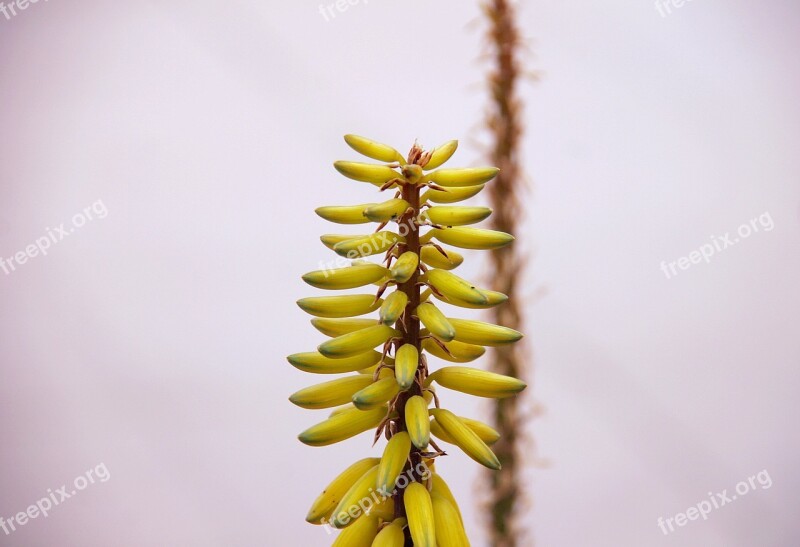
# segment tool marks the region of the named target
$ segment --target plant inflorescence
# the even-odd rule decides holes
[[[359,136],[346,135],[348,146],[381,164],[339,161],[333,165],[343,176],[395,193],[390,200],[367,204],[321,207],[315,211],[324,219],[339,224],[378,224],[375,230],[361,236],[329,234],[320,237],[325,246],[353,262],[346,267],[310,272],[302,277],[307,284],[322,290],[358,289],[358,293],[302,298],[297,304],[313,317],[312,326],[329,338],[312,351],[288,356],[289,363],[304,372],[344,375],[298,391],[289,398],[294,404],[307,409],[333,409],[327,418],[299,434],[300,441],[311,446],[329,445],[373,429],[376,443],[382,436],[388,440],[380,458],[362,458],[336,476],[313,504],[305,520],[344,529],[333,545],[444,547],[469,545],[458,504],[436,468],[436,460],[447,453],[439,443],[453,445],[482,465],[498,471],[500,463],[490,447],[500,435],[483,422],[459,416],[443,407],[433,385],[481,397],[502,398],[514,396],[526,387],[522,380],[462,365],[483,356],[486,346],[504,346],[518,341],[523,335],[512,329],[480,321],[450,317],[441,308],[441,303],[464,308],[483,309],[504,304],[509,298],[500,292],[482,289],[451,272],[463,262],[463,257],[451,247],[482,250],[496,249],[510,244],[514,237],[504,232],[472,227],[492,214],[489,208],[452,205],[478,194],[499,172],[496,167],[440,168],[457,150],[457,141],[450,141],[429,152],[415,144],[405,158],[394,148]],[[429,369],[428,355],[455,364]],[[376,255],[383,257],[381,263],[367,260]],[[361,317],[376,312],[378,317]]]

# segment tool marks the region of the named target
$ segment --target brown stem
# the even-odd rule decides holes
[[[408,297],[408,302],[404,313],[398,322],[397,328],[403,333],[402,340],[395,342],[395,352],[402,344],[413,344],[421,354],[420,323],[414,313],[420,302],[419,269],[406,282],[398,285],[397,289],[405,293]],[[418,219],[420,207],[420,186],[413,184],[403,184],[401,190],[401,197],[411,205],[398,222],[400,232],[406,239],[406,243],[399,247],[398,251],[403,252],[409,251],[419,254],[420,248]],[[408,390],[400,393],[395,406],[398,416],[394,426],[394,431],[406,431],[405,416],[405,406],[409,398],[416,395],[422,395],[420,385],[423,380],[424,370],[418,363],[417,374],[418,382],[414,382]],[[395,510],[395,517],[405,517],[406,513],[403,501],[404,490],[398,487],[398,491],[394,494]],[[422,460],[421,451],[413,446],[406,469],[415,469]]]

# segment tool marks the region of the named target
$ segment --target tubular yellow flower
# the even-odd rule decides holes
[[[458,140],[451,140],[437,147],[431,152],[429,160],[422,166],[426,171],[430,171],[439,167],[450,159],[457,149],[458,145]]]
[[[370,221],[377,222],[387,222],[398,218],[410,207],[409,203],[402,199],[395,198],[382,203],[372,205],[364,210],[364,214]]]
[[[333,250],[341,256],[348,258],[364,257],[386,252],[388,249],[393,248],[398,241],[402,242],[404,238],[397,234],[387,231],[383,231],[367,236],[350,239],[337,243],[333,246]]]
[[[342,498],[347,492],[354,482],[375,466],[381,461],[377,458],[365,458],[352,464],[333,479],[325,488],[314,502],[309,510],[306,518],[307,522],[314,524],[322,524],[323,519],[329,520],[331,514]]]
[[[415,378],[419,362],[419,350],[412,344],[405,344],[396,350],[395,365],[395,374],[396,380],[401,389],[405,390],[411,387]]]
[[[459,266],[463,261],[463,256],[451,249],[443,250],[438,249],[432,246],[424,246],[420,252],[420,257],[423,262],[431,267],[446,270],[450,270]]]
[[[473,368],[458,366],[445,366],[426,378],[426,383],[436,382],[440,385],[447,388],[477,396],[492,398],[502,398],[514,395],[526,388],[525,383],[515,378]]]
[[[407,522],[405,518],[400,518],[393,521],[381,530],[375,538],[371,547],[404,547],[405,543],[404,526],[405,528]]]
[[[374,204],[370,203],[366,204],[347,206],[330,206],[320,207],[315,210],[318,216],[328,221],[340,224],[363,224],[371,221],[364,215],[364,210]]]
[[[449,226],[457,226],[477,223],[487,218],[492,213],[491,209],[484,207],[437,206],[428,209],[423,213],[424,217],[434,224]]]
[[[430,297],[458,307],[482,309],[504,303],[508,296],[480,288],[449,271],[461,265],[464,256],[439,243],[464,249],[493,249],[513,242],[512,235],[465,225],[479,224],[492,213],[488,208],[449,205],[475,196],[499,171],[493,167],[439,169],[456,152],[458,141],[449,141],[428,153],[415,144],[405,159],[392,147],[364,137],[349,134],[344,139],[353,150],[379,163],[336,161],[334,167],[347,178],[371,184],[391,194],[366,204],[318,207],[317,215],[337,224],[375,224],[376,229],[364,235],[326,234],[321,243],[341,256],[355,260],[348,266],[306,273],[302,280],[320,290],[362,289],[358,293],[339,296],[312,296],[298,300],[298,307],[313,316],[312,325],[327,337],[315,351],[289,355],[288,362],[301,371],[320,374],[354,373],[299,390],[289,398],[296,405],[310,409],[333,409],[327,418],[298,435],[301,442],[313,446],[330,445],[374,428],[376,441],[385,436],[388,440],[381,459],[362,459],[338,475],[315,502],[307,517],[308,522],[345,528],[333,545],[402,545],[411,542],[416,546],[468,545],[458,506],[449,488],[434,471],[436,459],[445,455],[435,439],[456,445],[471,458],[494,470],[500,466],[489,445],[498,440],[498,432],[480,421],[462,418],[440,408],[433,384],[481,397],[512,397],[526,387],[521,381],[468,367],[448,366],[429,371],[429,357],[462,364],[479,358],[488,346],[510,344],[522,338],[519,332],[492,324],[446,316]],[[383,254],[383,261],[369,257]]]
[[[406,252],[399,256],[399,257],[394,265],[390,270],[390,276],[392,280],[398,283],[405,283],[418,269],[420,256],[413,252]]]
[[[479,184],[481,185],[453,188],[449,188],[438,190],[431,189],[426,191],[421,197],[422,203],[456,203],[473,197],[482,191],[485,186],[484,184]]]
[[[303,298],[297,301],[298,306],[305,312],[317,317],[330,318],[339,318],[359,316],[374,311],[379,308],[382,303],[382,299],[375,299],[374,295],[370,294],[354,294],[356,295],[313,297]]]
[[[327,336],[336,337],[370,327],[375,325],[374,319],[364,318],[313,318],[311,323],[316,329]]]
[[[442,186],[449,187],[467,187],[482,184],[487,182],[494,178],[498,173],[499,169],[492,167],[479,167],[477,168],[456,168],[440,169],[434,172],[429,175],[430,180]]]
[[[357,392],[352,397],[353,405],[360,409],[364,410],[387,403],[392,398],[400,391],[400,387],[397,383],[394,377],[387,377],[371,383]]]

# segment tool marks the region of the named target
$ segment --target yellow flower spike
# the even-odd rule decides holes
[[[388,163],[396,162],[405,163],[403,156],[395,149],[390,146],[357,135],[349,134],[344,136],[344,140],[352,149],[361,154],[372,159],[383,162]]]
[[[403,199],[395,198],[387,201],[366,207],[363,211],[365,217],[374,222],[387,222],[397,220],[411,205]]]
[[[415,547],[437,547],[469,545],[463,530],[463,519],[451,491],[435,471],[447,454],[428,447],[431,434],[456,446],[483,465],[498,470],[500,463],[487,445],[497,441],[499,433],[480,421],[459,417],[439,407],[442,394],[434,395],[435,385],[482,397],[508,397],[526,387],[522,381],[462,366],[442,366],[430,374],[426,353],[454,363],[465,363],[481,357],[487,346],[510,344],[523,336],[514,330],[477,321],[447,317],[431,297],[458,307],[481,309],[503,304],[509,298],[499,292],[481,289],[449,271],[462,264],[464,257],[450,248],[494,249],[512,242],[511,234],[471,227],[490,216],[489,208],[451,205],[476,195],[497,173],[496,167],[440,168],[457,150],[457,141],[450,141],[428,153],[415,143],[404,160],[395,148],[360,136],[347,134],[344,141],[356,151],[383,165],[339,160],[333,166],[346,177],[379,187],[386,197],[375,203],[319,207],[316,212],[321,218],[340,224],[380,223],[374,234],[325,234],[320,239],[325,246],[351,262],[349,267],[325,268],[302,276],[309,285],[326,290],[362,289],[355,295],[301,298],[297,305],[312,316],[312,326],[330,338],[318,346],[318,351],[293,354],[287,360],[300,371],[323,374],[354,373],[302,389],[289,398],[296,405],[311,409],[329,409],[328,418],[299,434],[300,441],[313,447],[332,444],[370,430],[373,443],[389,438],[381,459],[358,462],[335,478],[309,512],[308,521],[344,528],[333,544],[340,547],[404,547],[409,533]],[[384,255],[382,261],[363,260],[372,255]],[[390,221],[398,224],[395,230],[383,230]],[[392,490],[392,495],[380,496],[378,490]]]
[[[441,190],[430,189],[421,195],[421,203],[445,203],[445,204],[461,202],[475,196],[483,190],[486,185],[482,184],[473,186],[448,188]]]
[[[434,229],[427,234],[439,241],[459,248],[477,250],[488,250],[501,248],[513,242],[515,238],[509,234],[498,231],[485,229],[466,227],[452,227],[454,228]]]
[[[388,296],[381,307],[379,313],[380,321],[385,325],[393,325],[404,311],[408,301],[407,295],[403,292],[399,291],[395,291]]]
[[[437,543],[432,503],[429,492],[425,486],[418,482],[413,482],[405,489],[404,500],[410,533],[415,547],[436,547]]]
[[[374,295],[370,294],[355,294],[353,295],[314,297],[309,297],[298,300],[297,304],[302,310],[311,315],[324,318],[344,318],[357,316],[372,312],[379,308],[383,301],[382,299],[375,299]]]
[[[311,506],[306,517],[307,522],[314,524],[322,524],[322,519],[328,520],[336,506],[355,481],[361,477],[370,469],[376,466],[380,462],[380,458],[369,457],[360,460],[352,464],[333,479],[325,488]]]
[[[434,381],[442,387],[480,397],[493,398],[503,398],[512,396],[524,390],[527,386],[524,382],[516,378],[474,368],[459,366],[446,366],[437,370],[426,379],[426,386]]]
[[[334,252],[343,257],[354,259],[355,258],[369,256],[386,252],[398,242],[405,242],[405,238],[398,234],[388,231],[381,231],[367,236],[357,237],[336,243],[333,247]]]
[[[423,213],[423,217],[434,224],[446,226],[460,226],[478,223],[487,218],[491,215],[492,210],[486,207],[470,207],[448,206],[437,206],[426,209]]]
[[[419,363],[419,352],[413,344],[404,344],[396,351],[395,366],[395,374],[396,380],[401,389],[405,390],[409,388],[413,385]]]
[[[409,398],[405,406],[405,424],[413,445],[419,449],[423,449],[428,446],[430,437],[430,424],[428,410],[428,403],[422,396],[416,395]]]
[[[439,309],[432,303],[427,302],[419,305],[416,309],[415,313],[423,324],[429,331],[433,335],[443,341],[448,342],[454,339],[456,334],[455,328]]]
[[[515,343],[523,337],[522,333],[510,328],[496,325],[490,323],[474,320],[459,319],[455,318],[448,318],[455,329],[455,340],[466,343],[487,346],[500,346]]]
[[[349,357],[363,353],[385,343],[389,339],[400,334],[396,330],[385,325],[375,325],[370,327],[336,337],[320,344],[317,349],[323,355],[333,359],[337,359]]]
[[[353,372],[373,366],[381,360],[381,353],[376,351],[368,351],[347,358],[337,359],[332,359],[323,355],[318,352],[308,352],[293,354],[287,357],[290,364],[299,370],[310,373],[325,374],[335,374]]]
[[[311,320],[313,326],[324,335],[332,337],[336,337],[376,325],[375,319],[347,318],[316,318]]]
[[[431,497],[436,536],[438,545],[452,547],[469,547],[470,545],[458,511],[452,505],[447,498],[438,493],[431,492]]]
[[[322,383],[299,390],[290,396],[289,400],[294,404],[302,408],[311,409],[320,409],[329,408],[344,404],[350,401],[355,393],[369,386],[372,382],[371,378],[357,374]]]
[[[358,391],[351,396],[354,407],[364,410],[383,405],[393,398],[400,390],[400,388],[393,376],[391,376],[374,382]]]
[[[465,425],[450,411],[443,409],[432,409],[431,413],[441,427],[453,440],[455,445],[459,447],[462,451],[475,461],[491,469],[499,470],[501,466],[499,461],[496,456],[488,446],[482,441],[478,435]]]
[[[450,159],[457,149],[458,145],[458,140],[450,140],[441,145],[433,150],[429,160],[422,168],[428,171],[435,169],[439,167]]]
[[[373,203],[345,206],[325,206],[315,209],[315,213],[322,218],[331,222],[342,224],[363,224],[371,222],[364,214],[364,209],[373,205]]]
[[[365,263],[342,268],[327,270],[319,270],[308,273],[302,276],[303,280],[310,285],[320,289],[333,290],[338,290],[355,288],[370,284],[385,278],[388,273],[388,269],[379,265]]]
[[[361,182],[367,182],[375,184],[384,184],[389,181],[400,176],[398,172],[391,168],[384,165],[377,165],[359,162],[341,161],[337,161],[333,164],[337,171],[346,177]]]
[[[391,267],[389,277],[398,283],[404,283],[410,279],[417,270],[419,265],[419,255],[413,252],[408,251],[400,255],[394,265]]]
[[[493,179],[499,173],[499,169],[495,167],[478,167],[474,168],[462,168],[440,169],[429,174],[428,179],[440,186],[447,187],[468,187],[483,184]]]
[[[300,441],[310,446],[324,446],[336,443],[349,438],[376,427],[386,417],[387,409],[382,406],[364,411],[357,409],[345,410],[307,429],[297,436]]]
[[[397,433],[390,439],[385,448],[381,458],[375,484],[376,491],[383,495],[390,495],[394,489],[397,479],[402,472],[407,462],[412,444],[409,434],[405,430]]]
[[[405,538],[404,529],[407,524],[407,520],[401,517],[392,521],[389,525],[382,528],[372,543],[371,547],[405,547]]]
[[[446,270],[451,270],[463,263],[463,256],[452,249],[445,249],[446,256],[438,249],[433,246],[426,246],[421,249],[420,255],[423,262],[431,267]]]

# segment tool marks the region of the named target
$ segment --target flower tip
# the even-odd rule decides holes
[[[305,518],[306,522],[310,524],[319,524],[321,523],[319,519],[317,518],[313,518],[316,516],[309,512]]]

